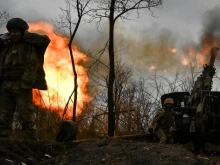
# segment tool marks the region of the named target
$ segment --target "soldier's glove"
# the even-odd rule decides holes
[[[170,133],[175,131],[175,128],[174,127],[170,127],[169,130]]]
[[[150,128],[148,129],[149,133],[153,134],[154,132],[153,128]]]
[[[9,34],[7,33],[0,35],[0,39],[4,42],[10,39],[11,38]]]

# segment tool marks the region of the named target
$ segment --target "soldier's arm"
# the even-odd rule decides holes
[[[159,109],[154,118],[155,122],[159,122],[163,116],[165,112],[165,110],[161,108],[162,109]]]
[[[23,38],[25,42],[33,44],[38,47],[47,47],[50,42],[50,40],[48,36],[46,35],[42,35],[35,33],[26,32],[25,31],[24,36]]]
[[[26,89],[31,89],[35,81],[36,72],[38,63],[38,59],[37,57],[36,50],[35,46],[34,46],[30,44],[28,47],[27,53],[25,53],[24,62],[24,73],[21,80],[21,88]]]
[[[150,125],[150,128],[154,128],[153,129],[155,132],[159,126],[159,124],[158,126],[159,122],[162,118],[165,112],[165,110],[163,109],[159,109],[153,119]]]

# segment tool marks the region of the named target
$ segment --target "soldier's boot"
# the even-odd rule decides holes
[[[26,124],[22,124],[22,130],[23,140],[26,141],[33,141],[37,142],[38,140],[37,136],[36,129],[33,123],[24,123]]]
[[[161,137],[160,140],[161,145],[162,144],[166,144],[167,142],[167,138],[165,137]]]
[[[163,130],[159,128],[155,133],[158,137],[160,139],[160,143],[165,144],[167,143],[167,138]]]

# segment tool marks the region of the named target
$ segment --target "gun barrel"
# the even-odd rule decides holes
[[[217,56],[219,49],[219,47],[215,47],[211,48],[211,52],[210,50],[211,54],[211,57],[208,64],[209,66],[213,66],[214,65],[215,57]]]

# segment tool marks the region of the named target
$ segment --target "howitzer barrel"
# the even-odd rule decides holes
[[[212,48],[210,54],[211,52],[211,56],[209,61],[208,66],[213,66],[214,65],[215,57],[218,55],[219,47],[214,47]]]
[[[211,92],[212,84],[212,79],[215,73],[214,62],[219,50],[219,48],[217,47],[212,47],[210,51],[211,56],[209,62],[205,65],[204,66],[202,74],[199,76],[195,82],[194,86],[192,90],[191,94],[188,99],[187,106],[191,109],[197,109],[197,111],[197,112],[202,110],[198,110],[203,108],[202,104],[201,104],[203,100],[203,96],[204,94],[209,92],[210,90]],[[205,93],[204,92],[205,90]]]

